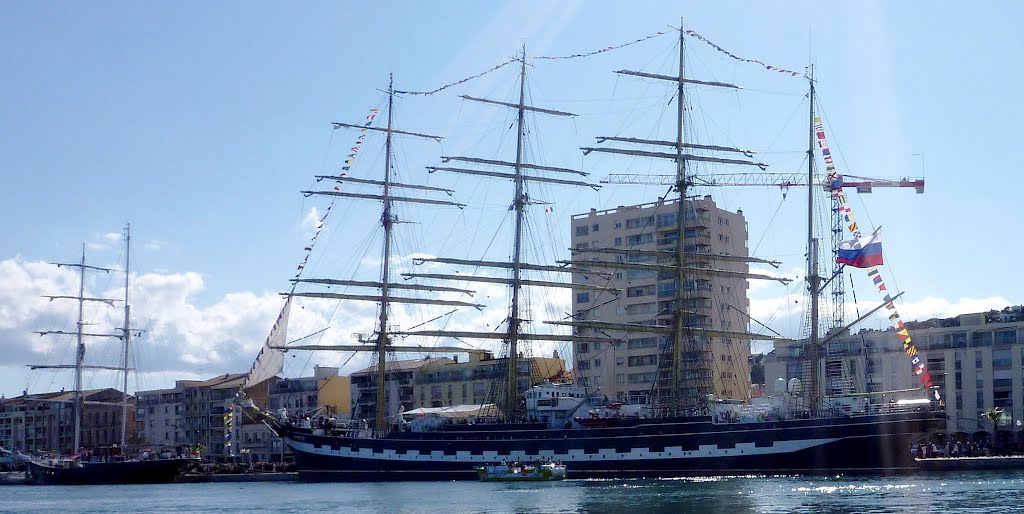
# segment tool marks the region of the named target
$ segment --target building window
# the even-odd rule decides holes
[[[648,244],[653,243],[655,239],[655,235],[652,233],[643,233],[627,237],[627,244],[631,246],[635,245]]]
[[[626,228],[629,229],[645,228],[649,227],[654,226],[655,222],[654,216],[647,216],[645,217],[635,218],[626,221]]]
[[[579,353],[588,353],[589,351],[589,343],[579,343],[579,350],[578,348]]]
[[[632,356],[628,358],[628,366],[631,367],[657,365],[657,355],[650,355]]]
[[[678,217],[676,213],[671,213],[669,214],[661,214],[657,216],[657,228],[661,228],[671,226],[676,226]]]
[[[577,226],[575,232],[576,236],[587,236],[589,233],[589,227],[586,225],[580,225],[582,226]]]
[[[614,246],[617,247],[621,247],[622,245],[622,238],[620,237],[615,237],[614,240]]]
[[[1007,348],[1003,349],[997,349],[992,351],[992,366],[995,368],[1007,368],[1011,366],[1012,359],[1011,354],[1011,350]]]
[[[593,224],[591,228],[591,231],[595,233],[599,231],[599,224]]]
[[[1016,343],[1016,329],[1002,329],[994,332],[994,341],[996,345],[1003,344],[1012,344]]]
[[[582,293],[577,293],[576,298],[577,303],[588,303],[590,300],[589,296],[589,292],[580,292]]]
[[[645,383],[652,383],[656,380],[657,376],[657,372],[651,372],[647,373],[632,373],[628,375],[628,381],[630,384]]]

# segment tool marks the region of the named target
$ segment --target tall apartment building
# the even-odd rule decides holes
[[[496,402],[499,392],[505,389],[507,382],[507,358],[495,358],[491,352],[480,351],[470,353],[468,362],[437,360],[419,367],[415,373],[413,390],[415,401],[414,408],[427,407],[441,407],[459,405],[479,405]],[[517,375],[517,388],[521,393],[541,382],[563,376],[565,372],[565,362],[556,351],[552,357],[524,357],[519,360],[519,369]]]
[[[591,393],[630,402],[646,402],[656,390],[668,391],[672,354],[669,337],[632,332],[622,343],[578,342],[574,344],[574,371],[577,383],[586,387]],[[574,260],[613,261],[636,263],[673,263],[676,257],[626,252],[608,253],[579,251],[590,249],[635,250],[675,250],[679,235],[677,201],[660,200],[656,202],[572,215],[572,246],[577,249]],[[675,273],[620,269],[606,275],[575,273],[574,283],[604,286],[619,289],[619,295],[602,291],[574,290],[573,309],[579,319],[671,326],[673,318],[678,281]],[[747,332],[749,304],[746,277],[697,272],[689,272],[683,286],[686,291],[685,309],[690,313],[691,326],[739,332]],[[748,256],[746,223],[742,211],[732,212],[718,208],[710,197],[687,201],[684,241],[687,254]],[[720,398],[745,399],[750,395],[749,365],[750,343],[748,339],[702,337],[697,340],[709,348],[711,357],[711,379],[713,390]],[[695,257],[691,265],[744,273],[748,271],[747,263]],[[595,335],[592,329],[577,329],[580,335]]]
[[[66,453],[74,450],[74,393],[69,391],[27,394],[7,399],[0,399],[0,447],[28,452],[55,452]],[[123,392],[110,388],[83,391],[83,413],[80,426],[82,448],[94,448],[120,444]],[[135,425],[133,418],[135,399],[129,396],[128,442],[135,439]]]
[[[1024,355],[1024,307],[1014,306],[1003,310],[959,315],[955,317],[905,323],[942,397],[947,420],[946,434],[986,436],[993,430],[991,424],[981,419],[984,412],[997,407],[1005,411],[1007,420],[999,429],[1004,437],[1024,438]],[[883,330],[867,329],[837,337],[822,347],[818,369],[823,395],[840,395],[850,391],[877,393],[871,401],[885,402],[885,392],[920,388],[920,384],[902,347],[902,342],[893,328]],[[775,379],[799,377],[805,342],[776,343],[775,350],[765,358],[765,377],[769,391]]]

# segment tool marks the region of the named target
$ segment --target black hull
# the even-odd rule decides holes
[[[467,430],[426,433],[398,433],[379,440],[315,434],[307,429],[284,427],[281,434],[294,451],[300,479],[314,481],[476,480],[474,466],[506,460],[511,461],[561,460],[568,468],[568,478],[615,478],[711,475],[848,473],[899,473],[916,469],[910,447],[928,433],[944,426],[944,419],[928,412],[819,420],[792,420],[771,422],[718,424],[705,420],[648,420],[628,426],[593,429],[514,429],[514,425],[496,431],[482,424]]]
[[[91,485],[172,483],[196,460],[190,459],[159,459],[161,460],[128,461],[97,463],[85,463],[80,467],[72,467],[68,468],[46,465],[34,462],[29,462],[29,473],[31,480],[38,484],[47,485]]]

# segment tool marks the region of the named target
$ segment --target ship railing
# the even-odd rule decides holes
[[[876,403],[851,407],[844,405],[835,405],[825,406],[814,413],[804,407],[791,405],[785,408],[767,405],[753,408],[749,407],[733,409],[719,410],[712,416],[713,424],[729,424],[760,423],[778,421],[817,419],[831,419],[906,414],[918,412],[941,411],[935,402],[926,401],[922,402],[904,402]]]

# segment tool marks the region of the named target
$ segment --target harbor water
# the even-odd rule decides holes
[[[214,483],[106,486],[3,486],[0,490],[0,512],[135,512],[142,513],[252,511],[267,512],[404,512],[416,513],[539,512],[703,512],[726,514],[812,512],[1013,512],[1024,506],[1024,470],[1019,471],[938,473],[895,476],[773,476],[707,477],[649,480],[570,480],[542,483],[428,482],[396,483]]]

